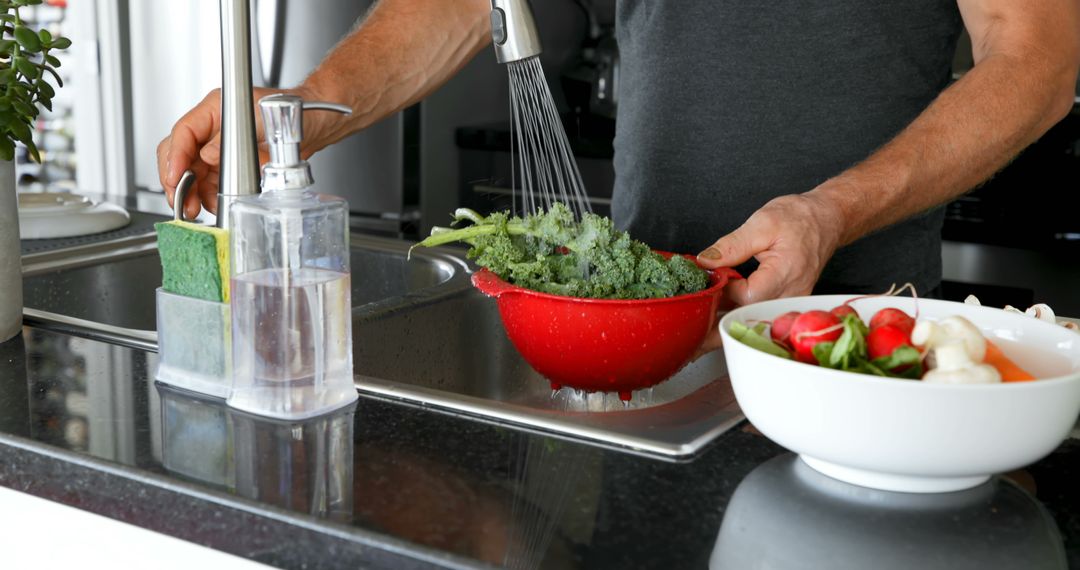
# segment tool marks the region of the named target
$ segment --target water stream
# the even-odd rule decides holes
[[[555,202],[564,202],[580,218],[583,213],[592,211],[576,161],[538,58],[533,57],[508,64],[510,92],[512,157],[517,157],[512,169],[515,177],[514,211],[520,215],[535,213],[539,209],[547,210]]]

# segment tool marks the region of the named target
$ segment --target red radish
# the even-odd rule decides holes
[[[869,327],[870,331],[883,326],[893,326],[903,331],[906,335],[910,334],[915,325],[915,320],[902,310],[895,308],[885,308],[878,311],[870,320]]]
[[[794,349],[796,359],[800,361],[813,364],[817,363],[812,351],[813,347],[820,342],[829,341],[834,341],[843,333],[839,318],[831,313],[819,310],[812,310],[801,314],[795,320],[790,329],[789,340]]]
[[[876,328],[871,329],[867,337],[867,349],[869,357],[871,360],[892,355],[895,350],[903,346],[911,346],[910,336],[897,326],[891,325],[883,325]]]
[[[770,334],[771,338],[776,342],[786,345],[788,344],[789,333],[793,323],[800,314],[798,311],[792,311],[781,315],[773,320],[771,325]]]
[[[858,316],[858,312],[849,305],[839,305],[831,310],[830,312],[837,317],[842,319],[845,315],[853,315]]]

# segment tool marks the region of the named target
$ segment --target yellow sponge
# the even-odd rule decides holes
[[[170,221],[155,224],[158,246],[162,267],[162,286],[164,290],[176,294],[218,302],[229,302],[229,236],[227,230],[181,221]]]

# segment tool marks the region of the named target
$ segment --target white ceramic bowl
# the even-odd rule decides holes
[[[946,492],[974,487],[995,474],[1026,466],[1051,453],[1070,432],[1080,412],[1080,335],[1063,327],[998,309],[937,300],[918,300],[920,318],[939,319],[958,314],[972,321],[1010,357],[1040,380],[1028,382],[987,385],[943,385],[876,377],[822,368],[769,355],[732,339],[727,331],[732,321],[770,320],[788,311],[829,310],[854,296],[836,295],[781,299],[744,306],[725,315],[720,324],[728,369],[738,403],[751,423],[773,441],[799,454],[808,465],[831,477],[866,487],[903,492]],[[915,299],[894,297],[861,299],[852,304],[866,321],[880,308],[893,306],[915,314]]]

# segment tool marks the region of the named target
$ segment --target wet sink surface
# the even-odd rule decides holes
[[[76,260],[25,263],[24,306],[32,309],[126,329],[152,331],[156,328],[155,289],[161,285],[161,268],[157,250],[151,243],[87,256]],[[351,282],[353,307],[357,309],[430,289],[447,283],[457,275],[463,279],[467,269],[464,263],[450,256],[420,252],[410,261],[406,260],[408,244],[397,240],[363,237],[353,237],[351,253]]]
[[[700,359],[657,387],[635,393],[628,408],[613,394],[579,394],[567,388],[553,394],[548,382],[529,367],[506,337],[495,303],[471,287],[468,268],[459,250],[420,250],[407,261],[408,241],[353,236],[352,279],[354,362],[357,389],[371,396],[467,415],[483,421],[514,425],[669,460],[692,457],[710,441],[743,419],[728,382],[722,354],[717,352]],[[161,282],[159,260],[152,237],[142,242],[79,253],[24,257],[26,322],[70,334],[157,351],[154,292]]]
[[[521,358],[506,335],[495,302],[470,288],[435,302],[414,305],[405,310],[374,311],[356,315],[354,322],[354,364],[359,389],[386,397],[445,408],[483,418],[510,422],[645,454],[674,459],[690,456],[742,418],[730,387],[722,352],[707,355],[656,387],[634,393],[628,407],[613,393],[584,394],[565,388],[554,394],[549,383]]]

